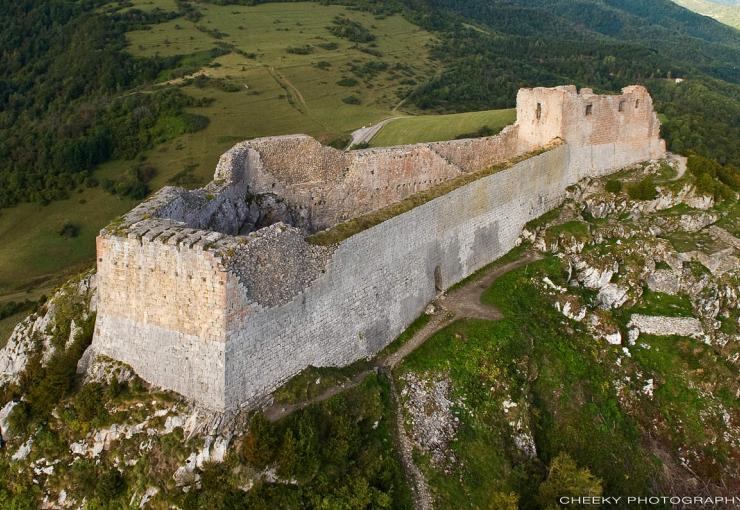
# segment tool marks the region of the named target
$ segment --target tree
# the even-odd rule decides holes
[[[578,468],[577,463],[566,453],[562,452],[551,462],[547,479],[539,486],[537,501],[543,508],[556,507],[559,498],[567,496],[573,497],[602,496],[602,481],[596,477],[586,468]]]
[[[251,418],[248,432],[244,439],[242,446],[242,453],[245,460],[250,463],[260,468],[264,467],[273,460],[276,443],[274,435],[269,423],[262,413],[257,413]]]

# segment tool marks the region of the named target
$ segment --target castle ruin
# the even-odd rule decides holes
[[[586,176],[600,176],[640,161],[663,157],[665,150],[651,98],[643,86],[625,87],[620,95],[596,95],[591,90],[566,87],[521,89],[517,97],[517,121],[496,136],[346,152],[330,148],[305,135],[269,137],[239,143],[221,157],[212,183],[192,191],[168,186],[103,230],[96,240],[99,298],[92,352],[127,363],[146,381],[175,391],[219,412],[250,405],[308,366],[340,366],[377,353],[418,317],[435,295],[506,253],[513,247],[525,223],[560,204],[567,187]],[[329,246],[311,243],[310,235],[395,204],[463,176],[515,159],[522,161],[476,179]]]

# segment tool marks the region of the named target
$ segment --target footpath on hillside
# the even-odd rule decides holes
[[[417,332],[397,350],[384,358],[378,359],[373,367],[355,374],[351,380],[326,389],[324,392],[310,399],[290,404],[276,403],[262,410],[267,420],[273,422],[312,404],[326,400],[347,389],[357,386],[369,374],[384,369],[392,369],[438,331],[456,320],[464,318],[474,318],[490,320],[498,320],[503,316],[497,308],[481,303],[481,296],[498,278],[512,270],[537,260],[539,256],[534,253],[527,253],[519,259],[493,268],[445,295],[441,295],[433,303],[436,309],[429,322]]]
[[[312,404],[326,400],[339,393],[358,385],[370,374],[374,372],[385,376],[390,385],[396,431],[395,438],[402,465],[413,494],[416,508],[420,510],[432,510],[433,500],[430,489],[422,472],[413,460],[413,444],[405,429],[402,405],[398,390],[391,372],[395,366],[441,329],[456,320],[464,318],[495,320],[502,318],[501,312],[497,308],[481,303],[482,294],[500,277],[510,271],[539,259],[536,253],[527,253],[519,259],[493,268],[467,282],[447,295],[442,294],[433,303],[436,311],[429,321],[396,351],[383,358],[378,359],[372,368],[357,373],[351,380],[329,388],[316,397],[292,404],[274,404],[263,410],[266,420],[274,422]]]

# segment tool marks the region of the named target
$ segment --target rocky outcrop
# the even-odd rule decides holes
[[[8,384],[17,383],[31,356],[36,353],[41,354],[42,364],[45,365],[57,350],[67,348],[82,330],[79,325],[94,313],[96,305],[95,290],[95,275],[88,273],[72,280],[56,291],[54,295],[36,311],[21,321],[14,329],[5,347],[0,350],[0,387]],[[65,338],[55,341],[61,331],[69,331]]]
[[[450,381],[443,377],[424,380],[409,372],[403,377],[404,387],[400,393],[409,416],[413,440],[420,449],[430,455],[433,462],[437,465],[441,466],[455,459],[449,449],[450,442],[454,439],[459,419],[453,415],[452,409],[453,403],[450,399]]]
[[[651,316],[639,314],[633,314],[628,324],[628,328],[632,331],[636,330],[637,334],[631,334],[629,338],[637,338],[640,334],[644,334],[662,336],[671,336],[673,335],[700,338],[704,336],[702,325],[698,319],[691,317],[681,317]]]

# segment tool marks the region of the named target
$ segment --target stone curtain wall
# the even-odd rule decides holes
[[[350,152],[335,151],[303,135],[256,140],[237,145],[220,159],[214,181],[201,190],[164,189],[100,233],[98,240],[99,305],[93,351],[130,364],[146,381],[174,390],[218,411],[252,403],[307,366],[343,365],[377,352],[406,328],[436,294],[435,272],[440,274],[445,289],[513,248],[524,223],[560,204],[566,187],[586,176],[601,175],[633,163],[662,156],[664,149],[649,97],[641,87],[627,88],[624,96],[597,96],[563,87],[519,92],[518,103],[519,121],[496,137]],[[310,246],[305,240],[306,231],[279,222],[238,237],[247,211],[244,206],[247,190],[274,193],[303,206],[303,212],[323,226],[382,207],[462,173],[486,167],[550,141],[554,134],[567,143],[495,174],[485,177],[357,234],[333,247]],[[641,100],[631,111],[619,111],[620,101]],[[582,122],[577,117],[588,104],[591,119]]]
[[[271,391],[307,366],[341,366],[376,353],[388,344],[416,319],[436,294],[435,270],[438,266],[445,289],[513,249],[525,223],[560,205],[567,187],[586,175],[603,175],[615,169],[613,153],[601,154],[590,149],[566,144],[517,164],[506,170],[481,179],[342,241],[328,260],[325,272],[291,300],[274,307],[262,306],[259,295],[251,295],[232,277],[230,281],[228,298],[230,314],[226,360],[226,407],[231,408]],[[280,279],[281,266],[263,268],[260,280]],[[298,229],[285,229],[285,241],[303,239]],[[251,309],[252,313],[239,315],[239,310]]]

